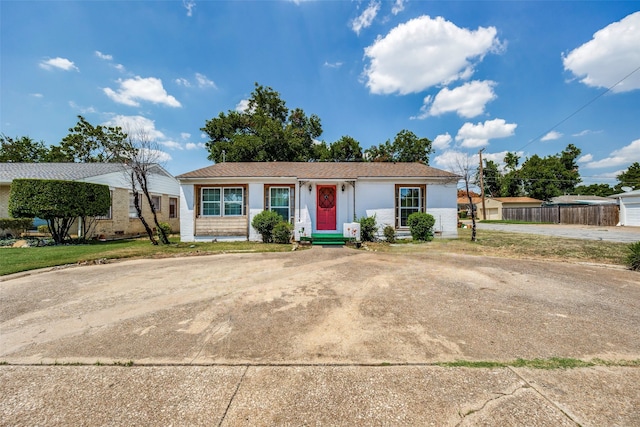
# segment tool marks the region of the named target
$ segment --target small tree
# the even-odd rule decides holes
[[[435,223],[435,219],[432,215],[422,212],[413,212],[407,219],[407,220],[413,240],[418,241],[432,241],[434,236],[433,227]]]
[[[251,224],[253,228],[261,234],[263,243],[273,243],[273,231],[277,224],[283,221],[283,218],[277,212],[265,210],[258,214],[254,217]]]
[[[9,203],[9,213],[14,217],[36,217],[46,220],[53,239],[57,243],[62,243],[68,236],[69,230],[75,219],[84,218],[107,215],[111,204],[109,187],[105,185],[81,182],[53,180],[23,179],[17,179],[12,182]]]

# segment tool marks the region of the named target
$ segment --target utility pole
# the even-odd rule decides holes
[[[485,148],[483,148],[479,150],[479,161],[480,185],[481,189],[482,211],[482,216],[483,220],[486,220],[485,196],[485,194],[483,176],[483,169],[482,152],[483,152]]]

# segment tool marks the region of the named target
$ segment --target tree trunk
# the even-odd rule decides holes
[[[134,203],[137,214],[145,229],[152,244],[154,245],[158,245],[158,241],[155,238],[152,230],[144,218],[142,214],[142,210],[140,205],[139,194],[136,192],[134,192]]]
[[[154,224],[156,225],[156,229],[161,242],[164,244],[170,244],[168,237],[165,232],[165,231],[160,225],[158,220],[156,211],[152,201],[150,193],[148,189],[147,183],[146,174],[141,173],[136,175],[137,179],[145,195],[150,207],[153,216]]]
[[[467,196],[469,200],[470,212],[471,210],[472,228],[471,241],[475,242],[477,240],[476,237],[476,224],[475,209],[474,207],[472,198],[469,192],[469,189],[468,180],[465,180]]]

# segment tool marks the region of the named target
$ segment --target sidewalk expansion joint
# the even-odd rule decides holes
[[[574,417],[562,408],[554,401],[543,393],[536,385],[525,378],[513,367],[508,367],[508,369],[522,381],[530,388],[542,398],[566,417],[573,423],[578,427],[582,426]]]
[[[241,377],[238,382],[234,392],[230,399],[226,408],[218,424],[218,427],[220,427],[223,423],[226,418],[228,412],[242,383],[249,368],[249,365],[246,365]]]

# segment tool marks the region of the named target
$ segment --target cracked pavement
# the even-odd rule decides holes
[[[640,359],[640,284],[638,273],[604,266],[440,254],[381,254],[342,248],[316,248],[292,253],[233,254],[156,260],[135,260],[14,275],[0,278],[0,362],[7,362],[0,367],[0,425],[314,425],[559,426],[640,425],[640,367],[624,367],[615,361]],[[592,367],[564,369],[445,367],[436,364],[454,361],[503,361],[557,358],[607,361]]]

